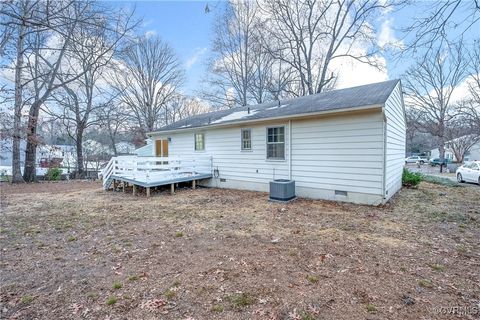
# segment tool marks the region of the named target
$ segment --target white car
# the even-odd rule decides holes
[[[417,162],[423,165],[427,160],[426,158],[418,156],[412,156],[405,158],[405,164],[412,163],[417,163]]]
[[[458,168],[456,172],[457,180],[459,182],[471,182],[478,183],[480,186],[480,161],[473,161]]]

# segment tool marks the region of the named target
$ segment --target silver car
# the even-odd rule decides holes
[[[405,164],[412,163],[417,163],[417,162],[423,165],[426,161],[427,163],[427,159],[419,156],[411,156],[406,158],[405,159]]]

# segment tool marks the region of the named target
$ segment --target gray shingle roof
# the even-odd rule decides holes
[[[273,118],[306,115],[310,113],[315,113],[347,109],[384,103],[400,80],[391,80],[383,82],[342,89],[279,101],[260,104],[247,107],[241,107],[202,114],[181,120],[163,127],[156,132],[168,131],[204,127],[221,124],[244,122]]]

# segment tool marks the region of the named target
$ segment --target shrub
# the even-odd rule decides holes
[[[62,172],[61,169],[57,168],[49,168],[46,174],[48,180],[52,181],[56,181],[60,180]]]
[[[411,172],[407,169],[404,168],[403,170],[402,181],[403,186],[410,188],[416,187],[422,180],[422,175],[419,173]]]

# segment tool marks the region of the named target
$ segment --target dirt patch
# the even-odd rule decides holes
[[[464,307],[470,314],[463,317],[475,319],[480,297],[480,188],[452,188],[422,183],[418,190],[403,190],[388,206],[374,207],[302,199],[286,204],[268,202],[266,193],[214,189],[180,190],[172,197],[168,192],[156,193],[150,198],[117,192],[102,192],[99,183],[70,183],[2,186],[1,254],[0,273],[1,278],[0,317],[10,319],[54,318],[73,319],[405,319],[452,319],[452,315],[439,308]]]

